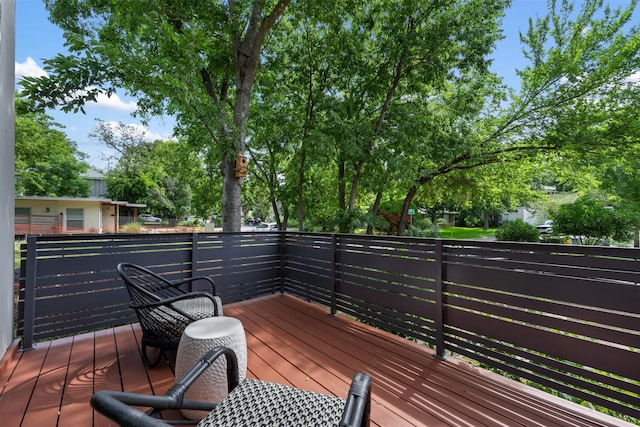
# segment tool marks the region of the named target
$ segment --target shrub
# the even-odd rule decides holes
[[[142,224],[135,222],[131,222],[133,223],[127,223],[120,227],[120,231],[124,233],[140,233],[142,228]]]
[[[591,196],[582,196],[573,203],[560,206],[552,216],[554,220],[554,230],[561,234],[576,236],[579,245],[595,245],[612,240],[625,242],[633,238],[633,231],[637,225],[636,213],[627,211],[623,209],[615,209],[606,205],[604,201]]]
[[[505,223],[496,230],[496,239],[500,241],[532,242],[538,242],[539,238],[539,232],[536,227],[519,219]]]
[[[439,237],[440,233],[440,227],[436,224],[431,224],[423,228],[417,225],[411,225],[407,228],[405,232],[405,236],[414,237],[428,237],[435,238]]]
[[[413,222],[408,226],[405,232],[405,236],[420,237],[431,237],[436,238],[440,236],[440,225],[438,222],[432,223],[430,219],[421,215],[418,215],[413,218]]]
[[[203,221],[197,218],[193,218],[191,219],[185,219],[184,221],[180,221],[178,225],[180,226],[184,226],[199,227],[204,225]]]
[[[562,244],[571,244],[572,241],[570,236],[559,235],[545,234],[540,237],[541,242],[545,243]]]

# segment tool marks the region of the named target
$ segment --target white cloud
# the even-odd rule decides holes
[[[126,126],[134,130],[135,133],[141,136],[141,139],[151,142],[157,140],[170,140],[174,139],[173,134],[162,134],[153,132],[143,125],[138,123],[125,123]],[[120,129],[119,123],[116,121],[109,121],[103,123],[108,127],[109,127],[114,134],[119,135],[120,133],[119,129]]]
[[[97,100],[88,102],[87,105],[91,105],[97,107],[115,111],[131,113],[137,110],[137,101],[124,101],[116,94],[112,94],[110,97],[103,93],[97,95]],[[48,75],[46,71],[38,65],[31,57],[27,57],[27,59],[22,63],[15,62],[15,71],[16,81],[18,81],[24,77],[39,77]],[[87,91],[80,91],[80,94]]]
[[[109,96],[104,93],[98,93],[95,101],[87,101],[86,105],[94,107],[102,108],[119,112],[131,113],[137,110],[137,103],[134,101],[124,101],[116,93]],[[69,101],[74,97],[80,97],[85,95],[90,90],[94,89],[94,86],[90,86],[85,89],[76,91],[73,96],[68,98]]]
[[[637,71],[629,76],[627,79],[628,82],[632,84],[640,83],[640,71]]]
[[[117,111],[128,112],[132,112],[136,111],[137,107],[137,103],[134,101],[125,101],[120,98],[117,94],[112,94],[110,97],[102,93],[97,95],[97,99],[94,103],[93,101],[87,104],[103,108]]]
[[[16,80],[19,80],[24,77],[36,77],[47,76],[46,71],[39,66],[31,57],[27,57],[23,63],[15,62],[15,72]]]

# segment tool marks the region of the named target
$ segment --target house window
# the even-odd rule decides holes
[[[31,208],[27,207],[15,207],[15,223],[18,224],[29,224],[30,222]]]
[[[66,220],[67,230],[77,229],[82,231],[84,228],[84,210],[81,208],[67,208],[66,212],[67,216]]]

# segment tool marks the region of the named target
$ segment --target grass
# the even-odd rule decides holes
[[[494,238],[495,236],[496,229],[494,228],[485,229],[481,228],[461,227],[441,227],[440,232],[440,238],[449,239],[471,239]]]
[[[20,245],[26,241],[24,240],[15,240],[14,243],[14,268],[18,269],[20,266]]]

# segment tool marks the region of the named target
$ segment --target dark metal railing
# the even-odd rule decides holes
[[[38,340],[134,322],[127,295],[114,269],[118,262],[126,261],[145,265],[173,279],[205,274],[213,278],[225,304],[281,291],[327,306],[332,314],[341,312],[370,324],[432,347],[440,358],[452,353],[551,389],[640,419],[640,272],[638,268],[639,249],[557,245],[285,232],[281,233],[224,233],[47,237],[29,237],[23,248],[18,333],[27,349]]]

